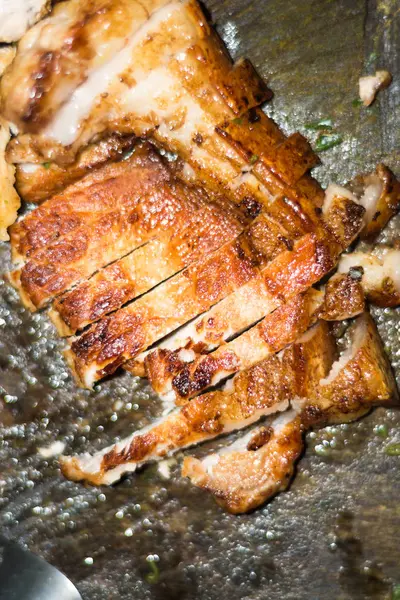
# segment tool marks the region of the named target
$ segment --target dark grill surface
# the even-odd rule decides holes
[[[66,442],[66,451],[94,450],[148,422],[161,409],[145,384],[123,373],[99,385],[93,394],[76,388],[61,355],[62,344],[45,314],[31,315],[21,307],[16,293],[0,282],[0,387],[4,401],[0,406],[0,527],[4,534],[24,544],[64,571],[75,582],[85,600],[164,599],[232,600],[240,597],[249,600],[391,600],[393,586],[400,583],[400,457],[385,454],[387,444],[399,441],[400,411],[378,409],[360,422],[325,429],[308,435],[306,452],[290,490],[253,514],[237,517],[224,514],[206,494],[194,488],[179,476],[179,457],[166,481],[154,465],[110,489],[86,487],[63,480],[55,458],[45,459],[37,450],[59,440]],[[301,131],[315,141],[315,134],[305,129],[306,122],[330,117],[344,143],[320,155],[323,163],[314,172],[324,185],[331,179],[340,183],[384,160],[399,176],[400,127],[399,55],[394,52],[399,39],[399,8],[397,0],[247,0],[209,0],[206,5],[234,57],[249,56],[276,94],[266,110],[286,132]],[[394,82],[369,110],[356,106],[359,76],[378,67],[385,68],[393,73]],[[393,364],[400,378],[400,310],[373,310]],[[10,267],[8,244],[0,244],[0,268],[5,272]],[[393,220],[382,240],[393,238],[400,225],[400,219]],[[155,584],[148,557],[156,555],[159,578]]]

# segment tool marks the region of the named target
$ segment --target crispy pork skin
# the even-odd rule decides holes
[[[338,268],[339,273],[348,273],[351,278],[361,284],[369,300],[376,305],[384,307],[397,306],[400,304],[400,250],[379,245],[376,249],[376,254],[358,251],[343,255],[339,263]]]
[[[107,166],[79,182],[59,196],[47,201],[16,225],[12,233],[12,245],[15,258],[22,261],[25,256],[28,261],[19,269],[10,273],[10,280],[17,288],[26,304],[41,308],[54,298],[89,276],[102,267],[118,259],[157,235],[174,227],[182,227],[189,217],[204,204],[204,194],[170,178],[169,170],[142,147],[128,161]]]
[[[182,228],[172,228],[126,256],[99,271],[87,281],[83,282],[56,300],[50,311],[50,316],[59,331],[70,335],[113,311],[172,276],[188,265],[196,262],[206,255],[233,239],[240,234],[242,227],[234,215],[224,211],[220,207],[210,204],[190,214]]]

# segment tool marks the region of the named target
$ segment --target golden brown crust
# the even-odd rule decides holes
[[[51,312],[52,320],[56,317],[67,325],[66,331],[71,334],[119,308],[124,304],[142,294],[188,265],[197,261],[207,254],[233,239],[240,233],[241,227],[235,217],[221,211],[218,207],[210,205],[188,215],[187,221],[182,229],[173,228],[132,253],[101,270],[88,280],[80,284],[54,302]]]
[[[353,325],[353,338],[354,350],[352,355],[339,369],[336,375],[320,382],[317,392],[313,399],[307,402],[302,414],[303,423],[305,427],[328,422],[339,422],[343,419],[351,420],[369,411],[374,404],[391,404],[398,401],[398,394],[395,380],[381,340],[375,324],[372,318],[368,313],[364,313]]]
[[[287,487],[293,475],[295,463],[303,449],[303,444],[300,419],[298,418],[284,426],[282,431],[272,434],[266,443],[255,450],[233,451],[218,455],[218,463],[212,467],[212,475],[208,474],[201,462],[197,459],[190,457],[185,458],[182,469],[182,475],[190,478],[193,484],[212,493],[218,504],[233,515],[251,511]],[[257,431],[257,441],[259,436]]]
[[[329,279],[326,285],[325,292],[325,297],[323,309],[320,316],[325,320],[334,321],[338,321],[356,316],[365,311],[365,294],[361,282],[347,275],[337,274]]]

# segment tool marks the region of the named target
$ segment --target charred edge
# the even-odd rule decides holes
[[[254,435],[250,441],[247,446],[247,451],[256,451],[269,442],[273,434],[273,427],[261,427],[259,431]]]

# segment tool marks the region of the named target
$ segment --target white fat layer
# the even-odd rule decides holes
[[[344,187],[337,184],[330,183],[325,192],[325,197],[322,209],[324,216],[328,213],[331,207],[332,203],[335,198],[347,198],[357,203],[358,203],[356,196],[352,192]]]
[[[18,41],[24,34],[42,15],[49,0],[1,0],[0,5],[0,42],[11,42]]]
[[[82,122],[90,113],[97,98],[106,91],[111,82],[120,74],[124,72],[129,66],[134,48],[146,40],[146,38],[156,31],[162,23],[170,18],[174,12],[181,9],[181,3],[173,2],[155,12],[140,29],[132,34],[126,46],[114,55],[112,59],[90,73],[85,82],[76,89],[67,103],[62,106],[46,130],[45,135],[54,139],[66,146],[72,144],[76,139]],[[144,109],[147,102],[150,98],[145,98]]]
[[[19,167],[24,173],[26,173],[30,174],[35,172],[42,167],[40,165],[33,163],[22,163],[24,164],[20,164]]]
[[[327,377],[318,382],[320,386],[325,386],[331,384],[346,366],[355,356],[364,341],[367,330],[365,319],[360,316],[352,327],[351,338],[351,343],[341,355],[338,360],[334,362]]]
[[[387,248],[381,251],[379,256],[370,253],[356,252],[343,255],[338,266],[338,273],[348,273],[352,267],[362,267],[363,273],[361,281],[363,286],[367,293],[373,290],[379,291],[382,286],[383,280],[387,278],[391,279],[396,287],[400,292],[400,250]]]
[[[383,190],[383,182],[378,176],[374,175],[369,175],[366,186],[364,192],[359,201],[359,202],[365,209],[364,221],[368,224],[373,218],[376,211],[376,207]]]

